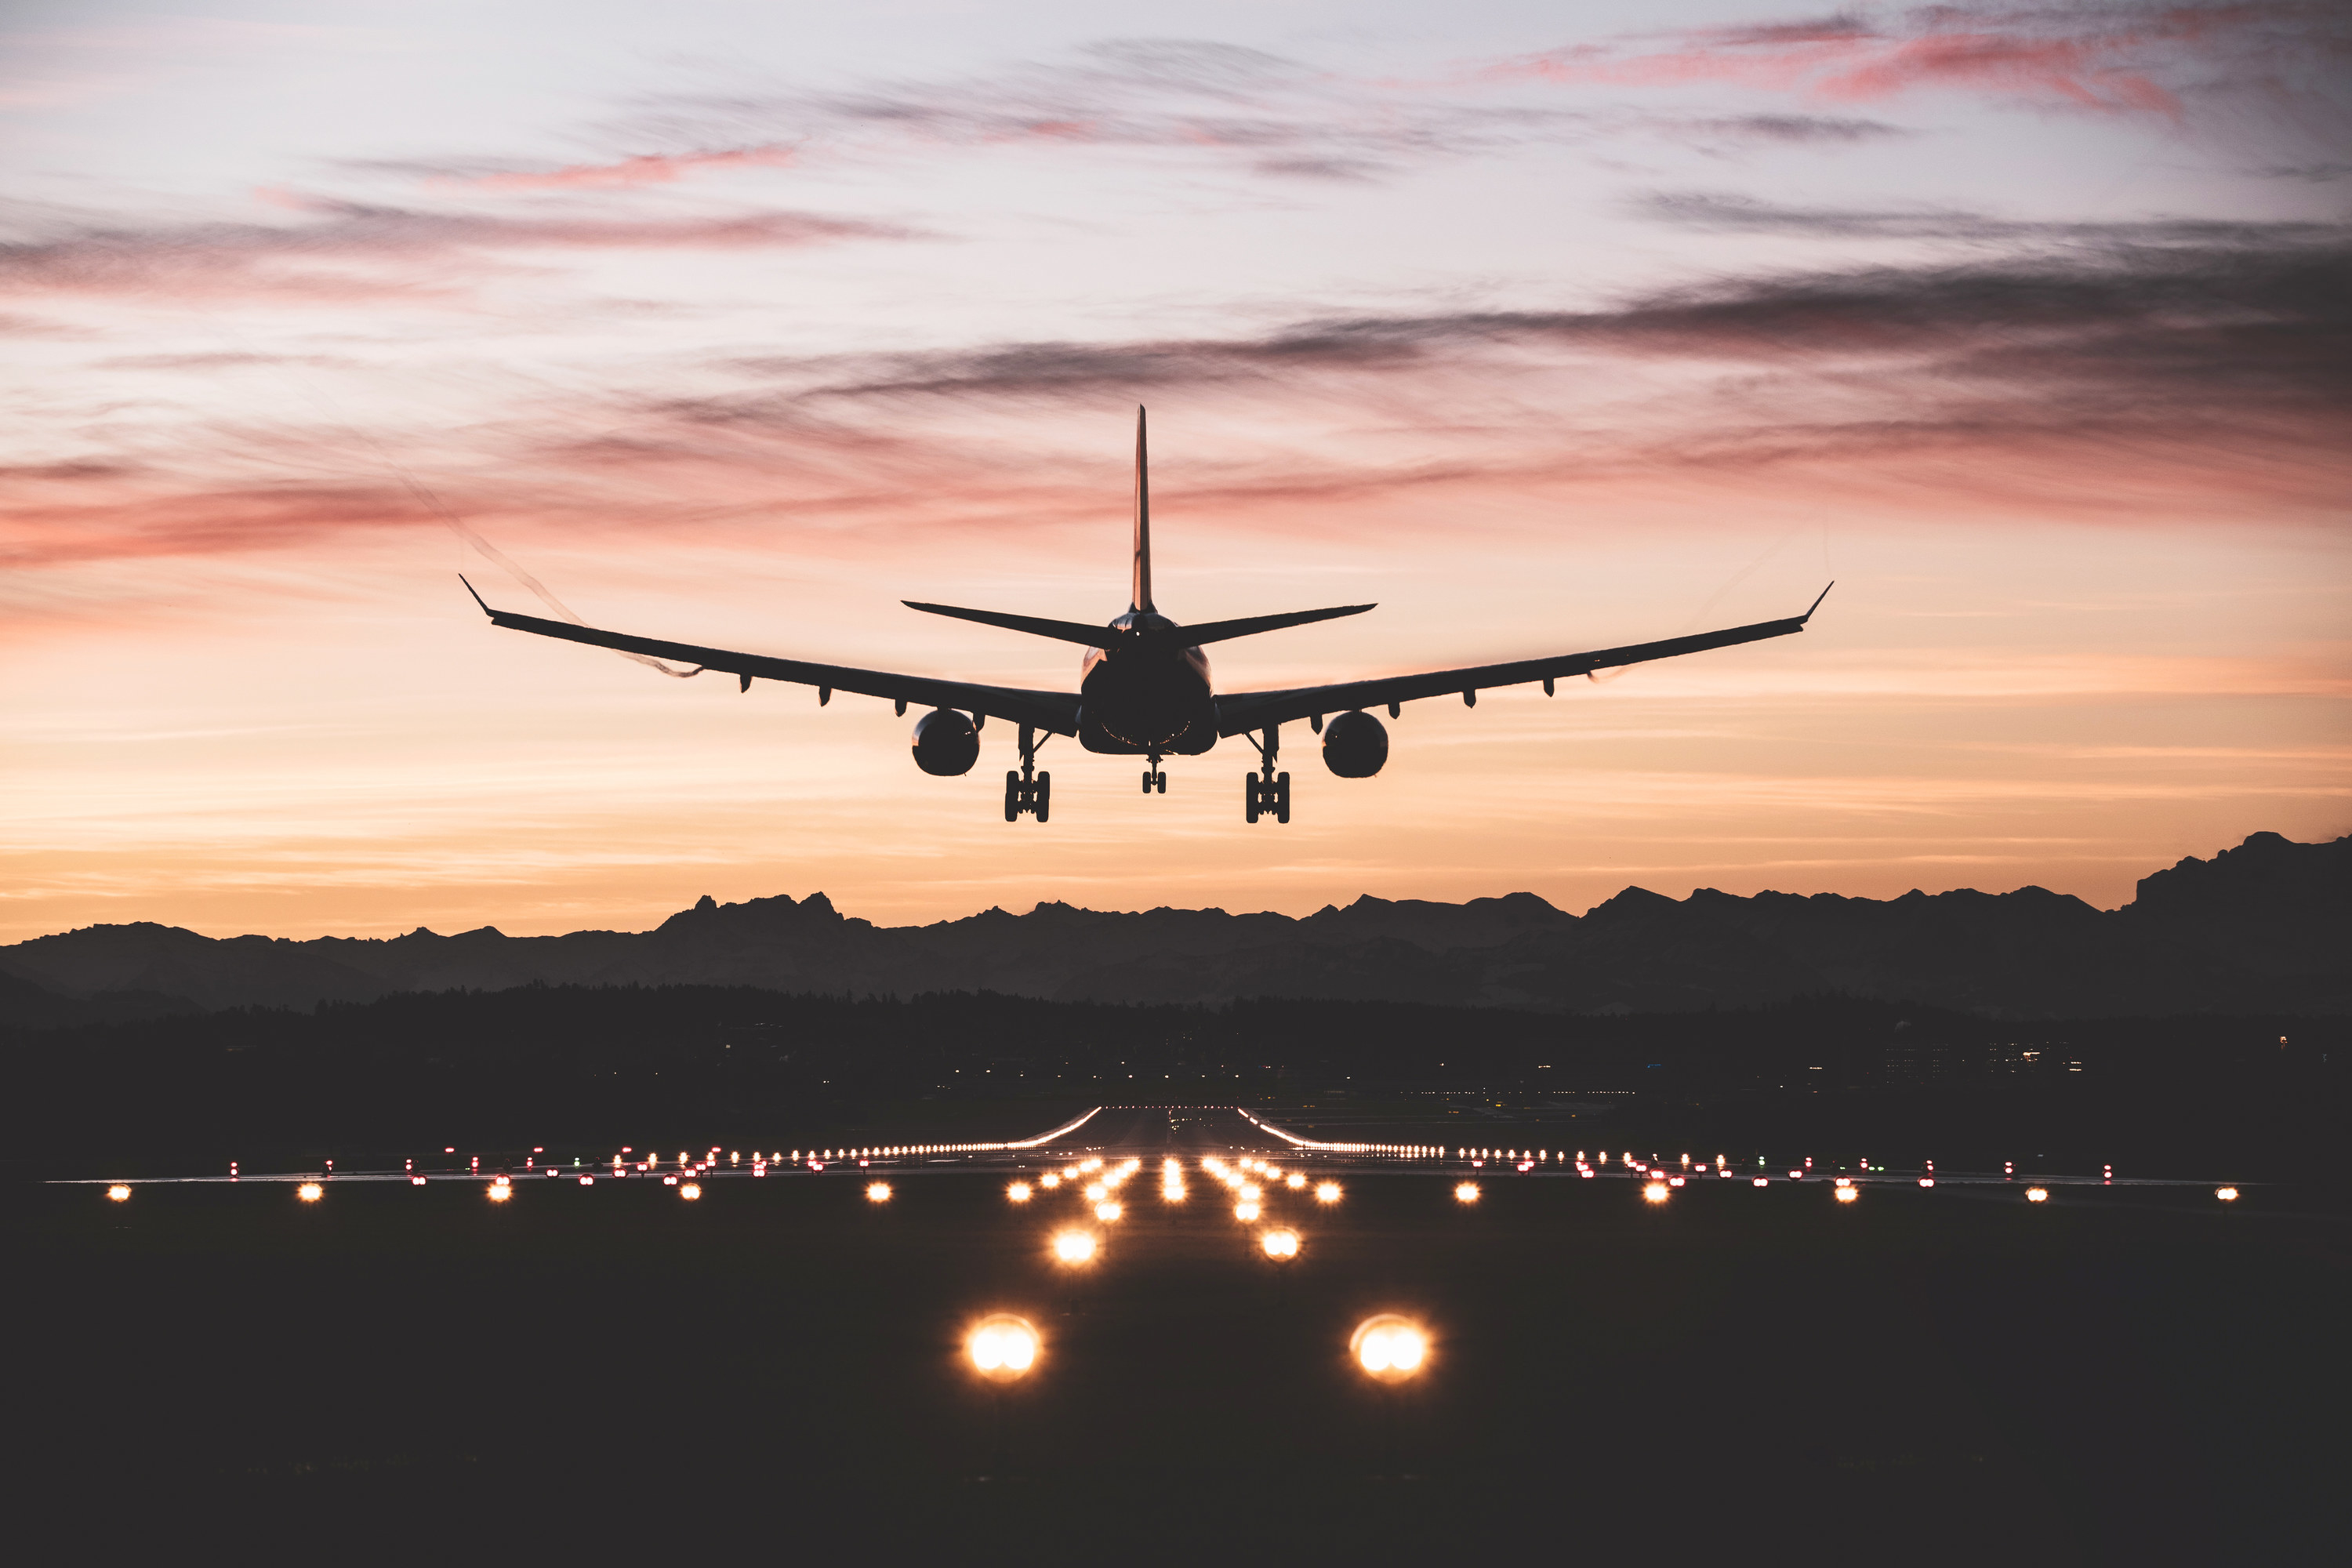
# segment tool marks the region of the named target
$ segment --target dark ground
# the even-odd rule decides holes
[[[1843,1209],[1819,1185],[1696,1184],[1650,1211],[1631,1184],[1496,1176],[1475,1211],[1450,1201],[1451,1175],[1355,1175],[1339,1210],[1280,1200],[1307,1241],[1287,1273],[1263,1264],[1197,1168],[1188,1206],[1171,1214],[1156,1193],[1165,1118],[1142,1115],[1131,1133],[1147,1163],[1098,1267],[1075,1281],[1047,1266],[1043,1238],[1076,1205],[1009,1206],[999,1176],[902,1175],[887,1209],[868,1205],[855,1174],[712,1183],[698,1205],[653,1183],[529,1184],[497,1208],[470,1183],[335,1187],[312,1208],[282,1185],[144,1187],[121,1206],[89,1187],[15,1187],[5,1202],[18,1315],[8,1404],[20,1441],[18,1517],[70,1531],[48,1561],[110,1560],[134,1547],[260,1560],[904,1560],[915,1551],[1038,1561],[1443,1560],[1629,1553],[1643,1563],[1807,1558],[2012,1564],[2340,1561],[2347,1225],[2271,1187],[2224,1211],[2206,1188],[2069,1191],[2031,1208],[2013,1191],[1879,1189]],[[1420,1314],[1440,1338],[1426,1376],[1394,1397],[1368,1386],[1346,1355],[1349,1328],[1376,1310]],[[960,1331],[987,1310],[1022,1311],[1046,1332],[1046,1359],[1001,1405],[961,1369]],[[1083,1142],[1119,1136],[1108,1112]]]

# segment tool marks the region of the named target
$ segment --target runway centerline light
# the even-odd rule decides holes
[[[1391,1314],[1381,1314],[1360,1323],[1350,1340],[1350,1350],[1361,1369],[1368,1374],[1383,1381],[1395,1382],[1415,1375],[1426,1361],[1429,1342],[1425,1331],[1409,1320]]]
[[[1009,1314],[996,1314],[981,1321],[967,1337],[966,1352],[974,1368],[984,1375],[999,1381],[1008,1381],[1024,1375],[1037,1361],[1041,1341],[1036,1330],[1024,1319]]]
[[[866,1197],[870,1204],[885,1204],[891,1200],[892,1189],[889,1184],[877,1181],[868,1184],[866,1190]]]
[[[109,1199],[118,1203],[126,1202],[131,1197],[131,1189],[128,1184],[117,1184],[109,1186],[105,1194]]]
[[[1079,1230],[1066,1230],[1055,1235],[1052,1240],[1052,1249],[1056,1259],[1063,1264],[1074,1266],[1087,1264],[1095,1258],[1097,1248],[1097,1240],[1092,1234]]]
[[[1475,1205],[1480,1198],[1480,1190],[1476,1183],[1464,1182],[1457,1184],[1454,1190],[1454,1196],[1458,1203],[1465,1205]]]

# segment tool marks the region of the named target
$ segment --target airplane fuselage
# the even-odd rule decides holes
[[[1148,611],[1132,611],[1109,623],[1121,635],[1112,648],[1088,648],[1081,663],[1079,739],[1087,751],[1117,754],[1201,754],[1216,743],[1217,721],[1209,659],[1200,647],[1184,647],[1182,628],[1165,616]]]

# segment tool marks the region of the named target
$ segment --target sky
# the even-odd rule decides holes
[[[644,928],[697,900],[814,893],[884,925],[1038,903],[1307,911],[1363,896],[1455,900],[1528,889],[1578,912],[1626,887],[1868,895],[2041,884],[2112,908],[2150,870],[2270,829],[2306,841],[2352,832],[2352,13],[2335,4],[1859,5],[1832,12],[1775,3],[1125,4],[135,4],[17,0],[0,26],[0,941],[139,919],[228,936]],[[1407,706],[1378,779],[1339,780],[1292,731],[1293,821],[1243,822],[1244,742],[1171,763],[1165,796],[1140,796],[1138,763],[1051,743],[1052,822],[1001,820],[1010,727],[992,724],[971,775],[922,775],[887,703],[774,684],[674,679],[608,653],[490,628],[457,574],[503,607],[543,614],[532,580],[590,625],[787,657],[1028,686],[1075,686],[1076,648],[901,608],[909,598],[1098,622],[1124,611],[1135,405],[1151,407],[1157,600],[1181,621],[1377,601],[1374,614],[1216,647],[1219,686],[1235,691],[1593,648],[1791,615],[1838,583],[1806,634],[1564,685]]]

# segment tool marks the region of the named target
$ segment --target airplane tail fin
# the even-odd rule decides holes
[[[1134,534],[1130,610],[1136,612],[1155,612],[1151,591],[1148,467],[1145,410],[1139,405],[1136,440],[1136,464],[1134,502]]]

